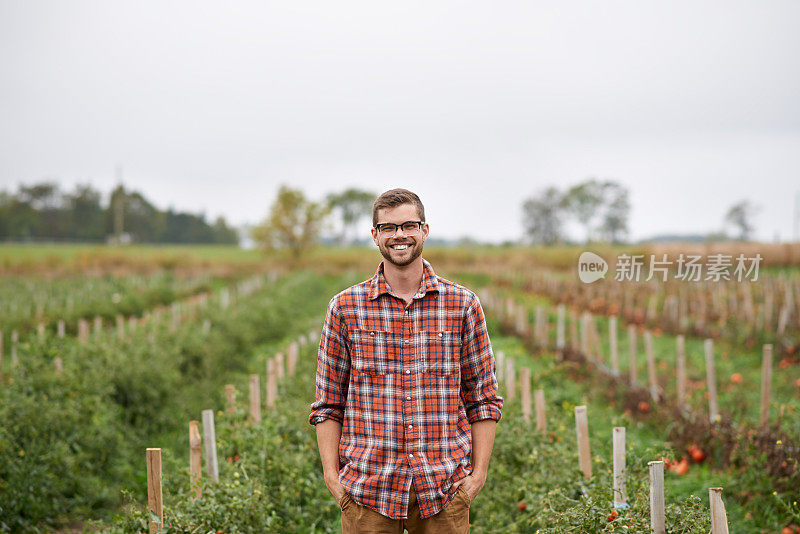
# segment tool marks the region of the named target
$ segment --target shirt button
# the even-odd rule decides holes
[[[408,425],[408,428],[411,429],[413,428],[413,425]]]
[[[404,372],[406,372],[406,374],[410,374],[410,370],[408,369]]]
[[[438,337],[443,337],[443,333],[439,332],[438,335]]]
[[[405,343],[410,343],[410,341],[411,340],[407,339],[406,338]]]
[[[373,331],[371,331],[370,334],[372,336],[374,336],[375,332]]]
[[[409,456],[408,454],[409,458],[413,458],[413,454],[409,454]]]
[[[410,396],[406,396],[406,400],[411,400],[411,397]]]

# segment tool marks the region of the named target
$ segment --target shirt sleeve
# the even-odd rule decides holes
[[[470,424],[486,419],[500,420],[503,398],[498,395],[498,385],[496,377],[495,360],[491,347],[484,314],[477,296],[473,294],[471,303],[465,315],[462,337],[461,372],[462,376],[461,387],[461,395]]]
[[[350,356],[346,338],[346,331],[337,300],[335,296],[329,303],[324,324],[320,338],[316,376],[316,400],[311,406],[309,422],[313,426],[326,419],[331,419],[343,424],[345,406],[348,392],[350,365]]]

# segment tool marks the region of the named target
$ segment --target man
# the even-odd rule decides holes
[[[435,274],[430,264],[420,256],[429,231],[419,196],[405,189],[394,189],[381,194],[374,203],[372,236],[384,259],[371,279],[346,289],[331,299],[320,341],[316,382],[316,396],[308,421],[315,426],[326,485],[341,506],[343,534],[366,532],[456,533],[469,532],[469,506],[484,485],[503,399],[498,396],[494,359],[480,302],[474,293]]]

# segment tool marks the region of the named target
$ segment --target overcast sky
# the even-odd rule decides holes
[[[551,184],[563,188],[591,177],[617,180],[631,189],[630,237],[636,239],[659,233],[695,233],[719,229],[728,206],[747,198],[762,208],[755,220],[759,239],[791,239],[794,199],[800,187],[800,2],[604,1],[582,2],[271,2],[65,1],[0,0],[0,189],[16,189],[18,184],[55,179],[65,190],[86,182],[107,193],[115,183],[115,166],[122,165],[125,185],[141,191],[158,206],[224,216],[235,225],[262,219],[280,183],[293,183],[315,199],[353,185],[377,191],[406,186],[422,196],[433,236],[501,240],[521,237],[521,201]]]

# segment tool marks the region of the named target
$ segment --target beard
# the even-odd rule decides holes
[[[408,265],[418,258],[421,254],[423,249],[423,243],[414,238],[405,238],[407,239],[397,241],[393,240],[387,243],[383,243],[379,244],[379,249],[384,259],[396,266],[401,267]],[[388,246],[400,243],[404,243],[408,244],[408,248],[404,250],[398,251]]]

